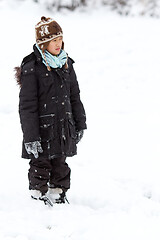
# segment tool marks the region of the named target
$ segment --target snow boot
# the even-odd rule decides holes
[[[42,194],[39,190],[30,190],[31,194],[31,198],[35,200],[40,200],[44,202],[44,204],[49,206],[53,207],[53,203],[52,202],[48,197],[46,194]]]
[[[64,191],[60,188],[53,188],[49,187],[48,195],[49,195],[52,200],[53,203],[61,204],[62,203],[68,203],[69,205],[69,202],[66,196],[66,192]]]

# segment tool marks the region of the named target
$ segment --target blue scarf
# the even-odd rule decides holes
[[[62,68],[62,66],[66,63],[67,59],[67,55],[65,51],[61,49],[60,54],[56,56],[53,55],[46,50],[44,52],[46,58],[46,61],[45,61],[44,55],[43,54],[41,50],[38,45],[37,43],[36,45],[37,48],[41,54],[42,58],[42,62],[47,66],[47,64],[46,63],[47,60],[47,62],[50,67],[55,68]]]

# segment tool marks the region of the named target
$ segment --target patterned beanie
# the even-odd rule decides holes
[[[36,24],[35,29],[36,39],[36,43],[37,43],[39,47],[42,51],[43,52],[47,49],[49,42],[55,38],[62,36],[63,36],[63,32],[61,27],[60,26],[56,21],[51,18],[47,18],[43,16],[41,17],[41,21]],[[62,50],[64,47],[64,42],[62,45]]]

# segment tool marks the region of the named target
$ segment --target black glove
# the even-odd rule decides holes
[[[38,141],[33,141],[35,142],[24,143],[25,147],[26,150],[28,154],[33,154],[35,158],[38,158],[38,152],[41,153],[43,152],[43,150],[41,146],[41,143]]]
[[[81,131],[77,131],[76,134],[76,144],[82,139],[84,132],[84,130],[79,130]]]

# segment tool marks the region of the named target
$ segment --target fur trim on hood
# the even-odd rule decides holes
[[[15,76],[15,78],[18,86],[19,85],[21,88],[21,67],[18,67],[18,66],[14,68]]]

